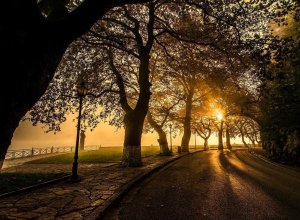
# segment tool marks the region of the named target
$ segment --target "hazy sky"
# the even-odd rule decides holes
[[[53,132],[45,133],[41,125],[36,126],[32,126],[30,122],[21,122],[19,126],[16,130],[13,137],[12,142],[10,149],[18,149],[36,147],[64,146],[75,146],[76,130],[76,123],[69,119],[62,126],[61,132],[54,134]],[[98,125],[98,126],[93,132],[89,131],[86,132],[86,145],[118,146],[123,145],[124,131],[122,128],[118,132],[115,127],[107,125],[102,123]],[[158,136],[154,133],[152,134],[143,134],[142,145],[157,145],[157,140]],[[181,135],[173,139],[173,146],[177,146],[180,145],[181,139]],[[210,144],[217,144],[217,139],[215,134],[212,134],[212,136],[210,139]],[[203,140],[198,136],[197,139],[197,144],[203,144]],[[192,145],[194,145],[194,135],[192,135],[190,143]],[[232,143],[241,143],[237,140],[232,140]],[[168,141],[169,139],[169,133],[168,135]]]

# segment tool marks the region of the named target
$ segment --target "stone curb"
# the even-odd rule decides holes
[[[69,179],[71,176],[69,173],[68,175],[55,179],[54,179],[38,184],[27,187],[14,191],[6,193],[0,195],[0,199],[9,197],[10,196],[16,195],[16,194],[28,192],[32,190],[41,188],[47,186],[48,186],[52,184],[57,183],[63,180]]]
[[[141,174],[126,184],[116,193],[103,203],[103,205],[98,209],[97,210],[97,214],[95,217],[96,219],[100,219],[104,217],[107,212],[117,205],[128,192],[139,183],[146,179],[148,177],[170,164],[182,158],[195,153],[203,152],[205,150],[199,150],[197,151],[183,154],[171,159],[170,160],[156,166],[152,169],[142,174]]]

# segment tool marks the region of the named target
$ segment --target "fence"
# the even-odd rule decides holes
[[[8,150],[5,159],[14,159],[28,157],[36,156],[41,155],[45,155],[59,153],[63,153],[74,152],[75,148],[76,147],[70,146],[67,146],[63,147],[57,147],[37,148],[26,149],[14,150]],[[88,145],[90,146],[85,146],[84,150],[99,150],[101,147],[101,145]]]

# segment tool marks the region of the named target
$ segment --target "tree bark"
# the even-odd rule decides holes
[[[248,150],[250,150],[249,146],[245,140],[245,137],[243,131],[241,134],[242,141],[244,145],[244,146],[248,148]]]
[[[194,93],[194,89],[191,89],[191,90],[187,97],[186,104],[185,114],[184,123],[184,131],[181,143],[182,151],[183,152],[189,152],[189,145],[191,134],[191,121],[192,105],[192,101]]]
[[[2,102],[1,113],[2,119],[0,127],[0,162],[4,159],[12,137],[15,130],[18,126],[20,119],[26,114],[45,92],[65,51],[70,43],[75,39],[89,30],[93,23],[103,16],[105,12],[114,6],[127,3],[146,2],[142,0],[130,0],[124,1],[118,0],[106,2],[95,0],[86,0],[72,13],[57,21],[49,21],[42,16],[36,0],[15,0],[1,2],[0,15],[0,51],[1,55],[0,64],[1,68],[6,71],[3,80],[6,86],[0,87],[1,101]]]
[[[85,131],[81,131],[80,136],[80,150],[84,150],[85,146],[85,137],[86,139]]]
[[[110,63],[112,70],[116,76],[116,82],[119,88],[119,92],[120,104],[122,108],[125,112],[124,121],[125,133],[123,154],[122,161],[122,166],[127,167],[136,167],[142,165],[141,152],[141,141],[144,122],[146,116],[148,111],[151,94],[150,87],[151,89],[151,84],[149,80],[150,73],[149,64],[150,58],[150,54],[154,41],[154,15],[155,5],[149,2],[149,19],[147,27],[148,33],[147,43],[144,46],[143,38],[139,31],[139,25],[138,21],[135,22],[134,35],[135,35],[138,51],[139,59],[140,61],[138,75],[138,84],[140,90],[136,105],[134,109],[130,106],[127,100],[127,96],[125,88],[124,80],[122,75],[119,71],[114,64],[113,54],[111,52],[109,53],[110,59]],[[125,11],[125,16],[129,19],[135,19]]]
[[[228,149],[232,149],[232,147],[230,139],[230,133],[227,125],[226,128],[226,145]]]
[[[204,149],[205,151],[208,150],[208,138],[204,138]]]
[[[133,167],[142,166],[141,153],[141,141],[144,122],[146,116],[148,111],[151,94],[150,90],[151,86],[149,79],[150,74],[149,65],[150,56],[149,56],[152,46],[152,44],[149,48],[145,48],[141,49],[140,54],[139,79],[140,92],[136,106],[134,110],[130,110],[126,112],[124,119],[125,133],[124,146],[122,162],[122,166]]]
[[[126,113],[124,119],[125,134],[124,143],[122,162],[122,166],[127,167],[135,167],[142,166],[141,149],[141,139],[143,130],[144,120],[146,116],[148,110],[148,106],[144,108],[136,108],[136,109]]]
[[[159,136],[158,142],[160,147],[160,155],[166,156],[170,156],[171,154],[170,150],[169,150],[167,138],[165,131],[162,128],[153,118],[150,112],[148,112],[147,117],[149,123],[157,133]]]
[[[220,128],[218,130],[218,148],[219,150],[223,150],[224,146],[223,145],[223,123],[225,122],[221,121]]]

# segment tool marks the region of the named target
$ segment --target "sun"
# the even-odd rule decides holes
[[[223,118],[223,113],[221,111],[217,111],[216,116],[219,121],[221,121]]]

